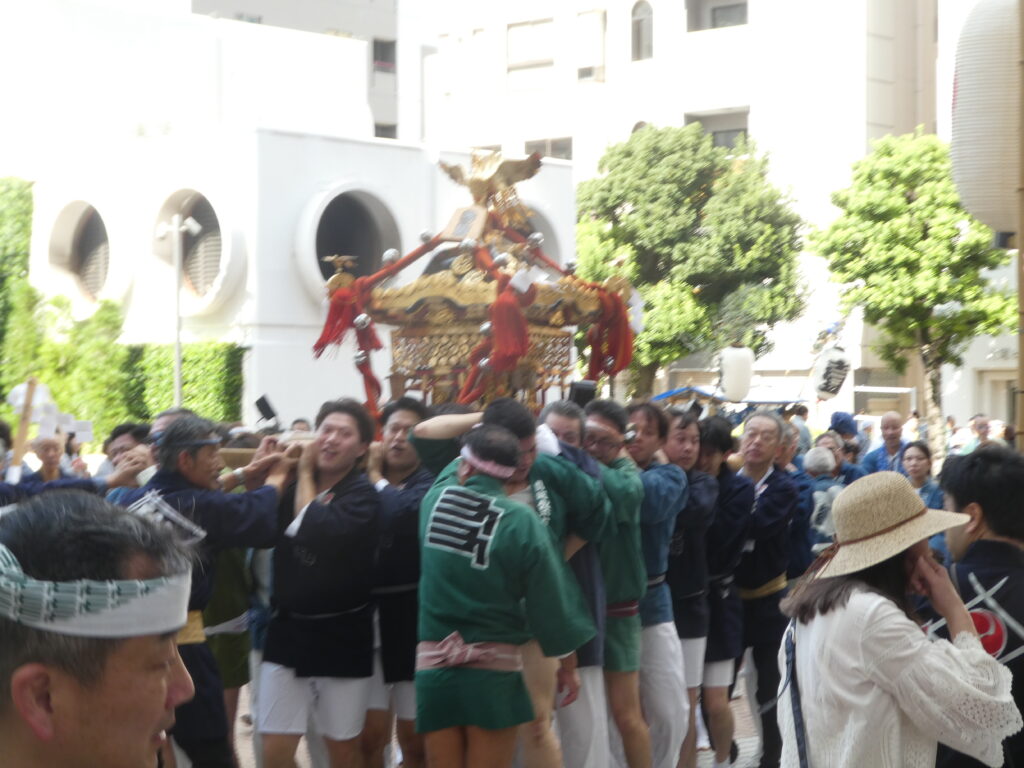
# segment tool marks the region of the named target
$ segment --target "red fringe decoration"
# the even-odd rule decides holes
[[[425,254],[433,250],[440,242],[440,237],[435,237],[392,264],[384,267],[372,275],[356,279],[351,286],[339,289],[332,295],[327,319],[321,334],[313,346],[314,357],[319,358],[328,346],[342,343],[347,332],[354,327],[354,321],[357,316],[364,313],[372,288],[379,282],[392,276]],[[356,329],[358,347],[364,351],[381,349],[382,345],[372,323],[365,329]]]
[[[629,320],[628,309],[620,295],[608,291],[602,287],[598,287],[601,304],[601,315],[598,321],[589,331],[587,337],[591,350],[588,372],[588,379],[596,381],[603,374],[613,376],[625,369],[632,360],[634,335]],[[609,368],[608,363],[609,357],[615,361]]]

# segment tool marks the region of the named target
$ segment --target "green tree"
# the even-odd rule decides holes
[[[68,334],[66,346],[70,348],[71,360],[64,376],[60,394],[62,398],[61,408],[81,419],[92,419],[95,438],[102,440],[115,425],[131,420],[126,398],[130,373],[126,369],[127,347],[117,343],[122,331],[123,316],[118,305],[110,301],[103,301],[89,318],[75,323]]]
[[[764,352],[767,348],[766,330],[774,323],[796,317],[804,305],[796,283],[800,220],[779,191],[767,181],[767,160],[743,139],[732,149],[714,146],[712,138],[696,123],[684,127],[642,128],[625,142],[609,148],[599,164],[602,175],[578,187],[578,273],[586,279],[601,280],[614,273],[628,276],[644,298],[645,328],[635,343],[633,393],[650,395],[657,368],[681,356],[738,341]]]
[[[843,213],[828,229],[814,235],[815,248],[827,258],[835,279],[847,284],[844,297],[845,307],[862,306],[866,320],[881,331],[877,352],[896,372],[904,372],[910,355],[917,355],[924,369],[929,428],[933,450],[941,457],[944,448],[942,437],[941,365],[959,365],[967,343],[976,336],[1012,330],[1015,310],[1009,294],[993,289],[985,271],[1008,263],[1008,253],[992,247],[992,232],[962,209],[952,178],[947,144],[919,130],[912,134],[884,137],[874,144],[872,153],[854,165],[851,187],[833,194],[832,201]]]
[[[12,311],[18,286],[26,280],[27,275],[33,205],[31,184],[21,179],[6,177],[0,179],[0,348],[2,348],[8,319]],[[0,389],[0,399],[8,391],[5,387]]]

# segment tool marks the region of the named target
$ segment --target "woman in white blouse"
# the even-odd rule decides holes
[[[1011,695],[1011,673],[983,650],[970,616],[944,569],[932,559],[927,542],[931,535],[967,522],[967,515],[927,509],[906,478],[894,472],[880,472],[855,481],[836,498],[832,510],[837,539],[782,604],[783,611],[794,619],[778,656],[784,677],[776,710],[784,742],[782,766],[796,768],[932,768],[939,741],[994,767],[1003,764],[1001,741],[1022,727],[1022,720]],[[952,641],[930,641],[913,617],[908,593],[923,594],[946,621]]]

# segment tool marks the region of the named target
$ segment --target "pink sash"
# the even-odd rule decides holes
[[[511,644],[491,642],[466,643],[457,631],[452,633],[440,642],[422,641],[417,645],[416,670],[425,670],[456,667],[514,672],[521,671],[523,667],[519,646]]]

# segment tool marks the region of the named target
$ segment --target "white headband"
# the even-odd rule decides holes
[[[460,453],[461,458],[468,464],[483,473],[496,478],[506,480],[512,477],[515,472],[515,467],[500,464],[496,462],[482,459],[475,455],[468,446],[463,446]]]
[[[38,580],[25,575],[18,560],[6,546],[0,544],[0,616],[30,627],[59,634],[83,637],[116,638],[167,634],[181,629],[186,623],[191,584],[191,572],[162,578],[141,580],[51,582]]]
[[[55,582],[38,580],[25,575],[18,560],[8,548],[0,543],[0,616],[30,627],[65,635],[84,637],[117,638],[167,634],[185,627],[191,590],[191,572],[147,580],[128,580]],[[155,492],[149,492],[128,510],[160,524],[177,528],[178,536],[196,543],[205,536],[205,531],[171,508]],[[0,508],[0,517],[17,509],[17,504]]]

